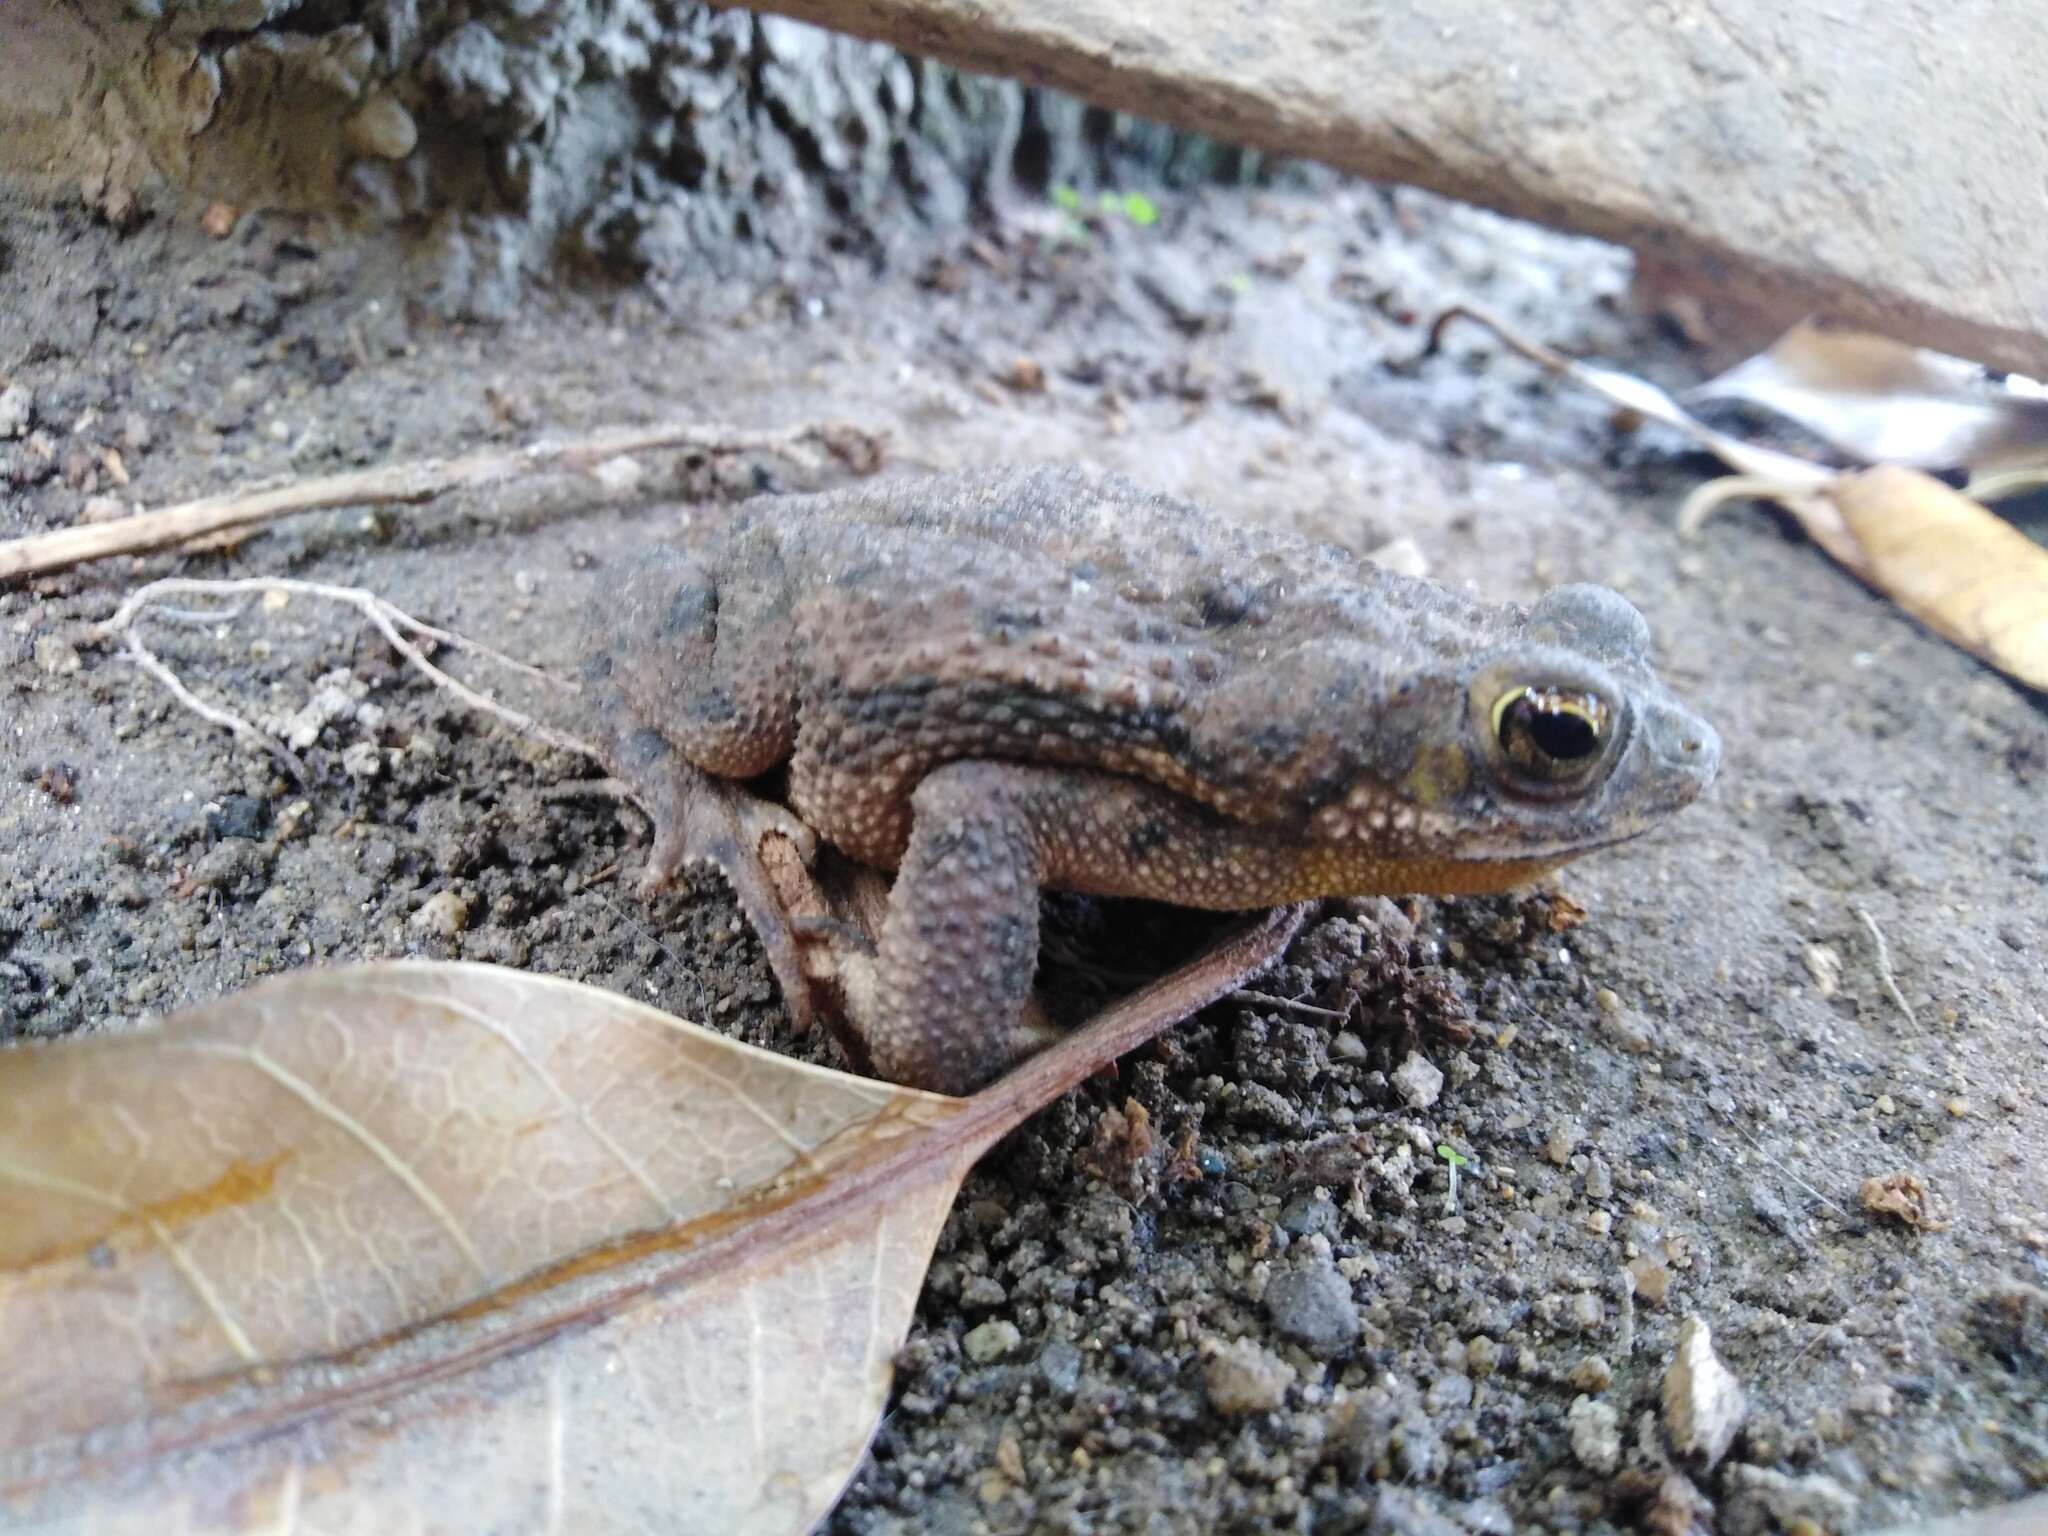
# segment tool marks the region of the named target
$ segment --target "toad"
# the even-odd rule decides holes
[[[876,1071],[899,1082],[955,1094],[983,1084],[1024,1049],[1022,1021],[1036,966],[1043,887],[1232,911],[1335,895],[1493,893],[1643,832],[1698,797],[1718,768],[1718,736],[1653,675],[1647,624],[1624,598],[1597,585],[1559,586],[1530,606],[1488,605],[1357,557],[1077,470],[1024,470],[890,481],[745,505],[698,547],[656,546],[635,557],[597,607],[585,676],[603,714],[614,766],[656,821],[650,884],[700,859],[725,870],[788,995],[803,984],[794,939],[757,862],[763,835],[822,836],[855,860],[896,873],[876,949],[848,971],[848,1019]],[[745,782],[786,768],[786,809],[756,796]]]

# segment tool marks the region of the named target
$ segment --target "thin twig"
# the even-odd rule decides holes
[[[424,503],[456,489],[475,489],[553,470],[588,471],[626,454],[681,447],[713,453],[772,452],[807,465],[818,462],[808,445],[831,446],[847,437],[867,437],[859,428],[830,424],[778,431],[749,431],[690,422],[604,429],[579,437],[392,465],[224,493],[126,517],[0,542],[0,580],[45,572],[113,555],[158,549],[204,535],[264,523],[297,513],[350,506]]]
[[[122,638],[129,653],[188,707],[207,721],[259,742],[291,763],[301,780],[305,772],[285,746],[238,716],[199,701],[141,641],[133,626],[160,597],[176,595],[226,596],[279,590],[341,603],[362,613],[408,663],[437,686],[477,710],[495,716],[529,738],[600,763],[605,759],[597,746],[545,724],[461,682],[436,666],[403,630],[451,644],[491,662],[564,686],[573,686],[502,653],[417,620],[372,591],[288,578],[247,578],[232,580],[168,578],[147,584],[131,593],[108,620],[95,628],[98,636]]]
[[[629,785],[622,778],[602,778],[575,780],[544,786],[538,791],[540,800],[551,803],[588,799],[628,802],[637,798]]]
[[[1852,909],[1873,940],[1879,977],[1887,993],[1910,1025],[1917,1028],[1917,1021],[1895,978],[1888,944],[1876,921],[1866,909],[1859,906]]]
[[[1249,989],[1240,988],[1230,994],[1231,999],[1303,1014],[1340,1021],[1348,1020],[1350,1015],[1344,1011],[1330,1009]]]

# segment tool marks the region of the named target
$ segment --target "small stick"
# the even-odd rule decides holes
[[[1343,1011],[1330,1009],[1249,989],[1240,988],[1230,994],[1231,1000],[1251,1003],[1297,1013],[1335,1020],[1340,1022],[1348,1020],[1349,1014]]]
[[[804,445],[866,435],[854,427],[822,425],[779,431],[745,431],[687,422],[604,429],[581,437],[385,466],[214,495],[102,523],[87,524],[0,542],[0,581],[121,554],[154,550],[199,536],[270,521],[302,512],[358,505],[423,503],[457,489],[485,487],[554,469],[588,471],[613,459],[639,451],[680,447],[719,453],[773,451],[800,463],[817,462]]]
[[[1918,1027],[1914,1014],[1897,983],[1893,970],[1888,944],[1876,921],[1867,910],[1859,906],[1852,909],[1870,935],[1874,943],[1878,973],[1885,990],[1910,1025]]]

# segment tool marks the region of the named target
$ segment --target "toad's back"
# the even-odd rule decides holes
[[[892,864],[907,830],[906,798],[929,771],[947,761],[993,759],[1078,765],[1140,778],[1250,821],[1286,819],[1263,775],[1302,735],[1286,718],[1313,714],[1314,699],[1294,696],[1267,664],[1310,638],[1352,637],[1384,656],[1452,651],[1470,636],[1477,607],[1439,588],[1390,576],[1342,550],[1229,521],[1201,508],[1072,471],[1037,471],[930,484],[882,484],[854,494],[786,500],[731,524],[713,560],[723,590],[757,584],[780,595],[747,643],[756,665],[774,668],[794,716],[791,801],[803,816],[861,857]],[[1210,703],[1259,672],[1260,728],[1240,735],[1197,729]]]

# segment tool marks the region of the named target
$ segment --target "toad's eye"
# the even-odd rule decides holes
[[[1492,727],[1501,752],[1510,766],[1536,786],[1564,786],[1585,778],[1602,759],[1612,734],[1612,709],[1599,695],[1554,688],[1522,686],[1508,690],[1493,704]]]

